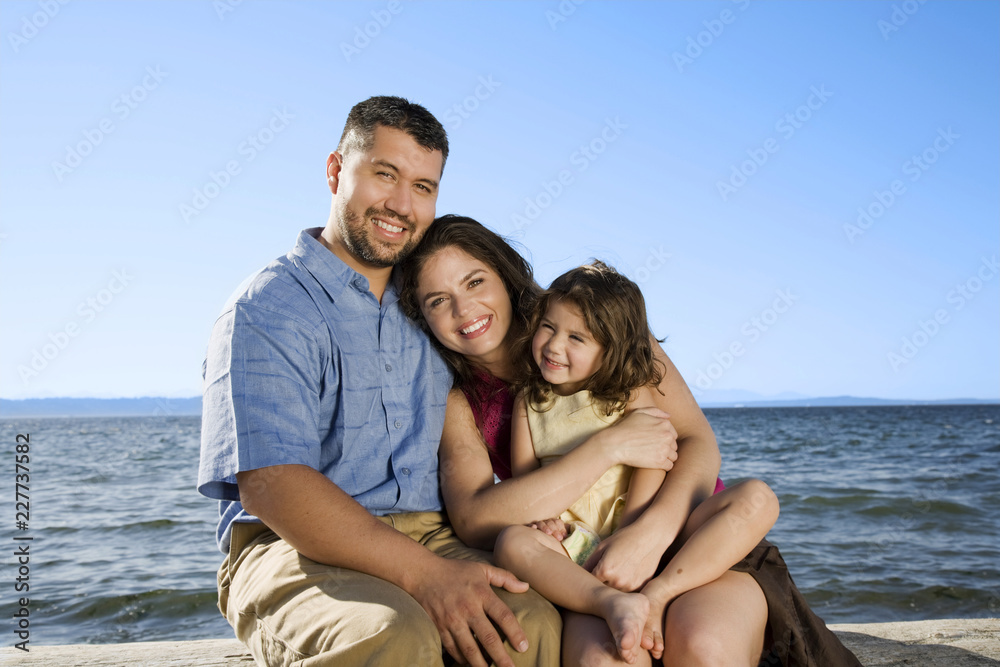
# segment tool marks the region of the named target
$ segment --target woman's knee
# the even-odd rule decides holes
[[[562,664],[566,667],[620,667],[624,664],[618,653],[617,646],[605,621],[600,618],[570,612],[566,615],[562,639]],[[648,660],[642,661],[648,664]]]
[[[672,622],[668,614],[664,635],[665,652],[663,658],[664,667],[724,667],[730,665],[740,665],[744,663],[733,661],[731,648],[726,646],[722,634],[706,627],[695,624],[687,624],[683,622]]]
[[[665,667],[691,667],[710,666],[719,667],[756,665],[762,649],[767,619],[767,605],[761,589],[748,574],[729,571],[716,581],[679,597],[668,609],[664,631],[665,651],[663,661]]]

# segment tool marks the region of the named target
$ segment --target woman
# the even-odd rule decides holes
[[[432,334],[456,375],[456,387],[449,401],[440,454],[442,485],[448,514],[459,536],[470,545],[491,550],[498,533],[506,526],[558,515],[576,500],[610,467],[616,464],[671,470],[650,507],[635,521],[601,543],[586,565],[600,580],[623,591],[639,590],[655,574],[661,558],[680,534],[691,511],[713,492],[719,468],[719,454],[714,434],[679,373],[657,344],[653,347],[666,368],[656,399],[658,409],[637,410],[614,426],[600,432],[557,462],[510,480],[509,421],[513,398],[507,388],[513,377],[510,343],[523,332],[539,291],[529,266],[504,239],[468,217],[444,216],[433,223],[415,252],[402,265],[401,303],[406,312]],[[680,596],[669,606],[664,629],[664,665],[754,665],[772,653],[784,664],[859,664],[807,608],[785,572],[778,551],[764,541],[744,562],[715,581]],[[566,614],[563,649],[564,665],[621,664],[606,623],[590,615]]]

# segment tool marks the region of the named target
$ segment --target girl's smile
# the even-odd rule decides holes
[[[551,301],[532,340],[532,355],[544,379],[551,384],[554,392],[560,395],[568,395],[581,390],[589,379],[599,369],[603,359],[604,347],[596,341],[587,326],[579,307],[571,301],[563,299]]]

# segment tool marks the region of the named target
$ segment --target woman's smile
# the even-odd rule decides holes
[[[512,307],[505,283],[489,265],[453,245],[442,249],[426,261],[418,277],[416,292],[421,311],[432,333],[444,347],[456,352],[485,367],[499,361],[509,363],[506,338],[512,322]]]

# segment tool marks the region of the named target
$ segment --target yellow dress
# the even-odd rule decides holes
[[[527,405],[527,419],[535,454],[542,466],[548,465],[575,448],[599,431],[614,424],[623,415],[606,416],[597,409],[590,391],[581,391],[568,396],[553,395],[545,411],[537,411],[533,405]],[[593,537],[585,536],[588,532],[602,540],[610,535],[617,527],[624,504],[633,469],[623,465],[616,465],[604,473],[592,487],[559,517],[568,524],[584,524],[580,535],[567,537],[563,545],[574,559],[582,563],[597,545]]]

